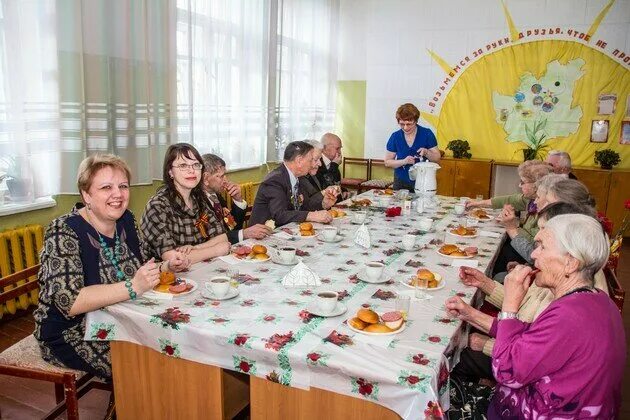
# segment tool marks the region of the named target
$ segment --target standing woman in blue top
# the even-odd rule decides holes
[[[419,110],[412,103],[407,103],[402,105],[397,109],[396,116],[397,121],[401,129],[392,133],[387,143],[387,150],[384,161],[386,167],[395,168],[393,189],[397,190],[404,189],[414,192],[415,182],[409,179],[409,170],[416,162],[427,159],[433,162],[438,162],[441,156],[437,144],[436,138],[432,131],[417,124],[420,114]]]

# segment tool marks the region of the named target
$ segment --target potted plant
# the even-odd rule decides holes
[[[459,159],[470,159],[472,156],[470,152],[469,153],[470,148],[469,143],[465,140],[456,139],[449,142],[447,145],[446,149],[453,151],[453,157]]]
[[[600,150],[595,152],[594,159],[595,163],[599,164],[602,169],[611,169],[615,166],[621,162],[620,155],[616,152],[611,149]]]
[[[32,197],[32,180],[30,177],[30,173],[28,170],[28,164],[25,158],[8,156],[0,159],[0,167],[6,172],[2,176],[6,183],[12,202],[21,202],[30,201]]]
[[[523,153],[524,161],[536,159],[543,159],[548,147],[545,143],[547,136],[543,131],[546,125],[547,119],[539,121],[535,121],[531,129],[526,123],[525,128],[525,132],[528,140],[525,142],[528,146],[527,148],[521,149]]]

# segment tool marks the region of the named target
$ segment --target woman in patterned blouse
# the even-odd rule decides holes
[[[153,288],[159,281],[159,271],[165,264],[157,264],[142,253],[134,217],[128,209],[130,171],[125,162],[115,155],[94,155],[85,159],[79,167],[78,186],[83,202],[76,205],[73,211],[52,221],[46,232],[39,274],[39,303],[34,315],[36,323],[35,336],[39,342],[43,358],[51,363],[91,373],[105,379],[111,379],[111,368],[108,341],[85,341],[85,313],[136,297]]]
[[[222,221],[218,220],[212,206],[202,188],[201,179],[204,167],[202,158],[194,147],[185,143],[179,143],[170,146],[166,152],[163,169],[164,186],[160,188],[147,204],[141,222],[141,231],[148,254],[157,258],[171,259],[183,252],[188,258],[184,264],[170,266],[174,271],[186,270],[190,264],[227,254],[231,248]]]

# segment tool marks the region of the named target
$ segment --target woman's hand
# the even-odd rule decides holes
[[[505,291],[505,295],[502,307],[502,310],[506,312],[517,312],[530,286],[530,274],[533,270],[530,266],[524,265],[517,265],[506,277],[504,283]]]
[[[463,284],[474,287],[481,288],[485,284],[486,276],[482,272],[476,269],[462,266],[459,271],[459,276]]]
[[[415,158],[412,156],[407,156],[406,158],[402,159],[403,163],[403,165],[414,165],[415,163]]]
[[[221,256],[228,255],[231,249],[231,245],[230,243],[226,241],[222,241],[215,245],[214,248],[217,252],[217,256]]]
[[[472,333],[469,337],[469,347],[471,350],[478,351],[483,351],[483,349],[486,343],[489,339],[489,337],[485,335],[477,333]]]
[[[154,259],[152,258],[137,270],[132,280],[132,286],[136,293],[140,296],[147,291],[152,290],[159,282],[160,278],[159,265],[155,263]]]
[[[505,205],[500,215],[500,223],[506,230],[515,229],[519,228],[519,220],[516,216],[516,213],[512,205]]]
[[[179,272],[186,271],[190,267],[191,263],[190,259],[188,255],[176,250],[172,250],[163,254],[163,260],[168,260],[169,270],[175,272]]]
[[[445,303],[446,308],[448,313],[452,316],[456,317],[461,320],[468,322],[472,321],[475,309],[471,306],[465,303],[459,296],[454,296],[447,299]]]
[[[474,200],[467,200],[465,203],[465,208],[468,209],[479,207],[483,207],[483,203],[482,201]]]

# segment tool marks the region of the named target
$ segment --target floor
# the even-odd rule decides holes
[[[0,419],[16,419],[23,420],[40,418],[55,406],[53,385],[48,383],[4,376],[0,376]],[[34,322],[31,314],[24,314],[23,316],[0,320],[0,352],[31,333],[34,329]],[[105,413],[110,393],[98,390],[93,390],[80,399],[80,416],[82,420],[102,419]],[[626,257],[621,259],[618,274],[619,280],[623,288],[630,294],[630,240],[623,245],[622,255]],[[626,362],[622,394],[622,406],[619,418],[630,419],[630,359]],[[626,302],[623,317],[627,345],[630,349],[630,303]],[[243,418],[249,418],[246,414]]]

